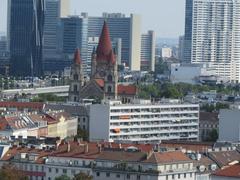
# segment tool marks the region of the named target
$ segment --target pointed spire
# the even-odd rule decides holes
[[[74,63],[77,64],[81,64],[81,60],[80,51],[78,47],[75,51],[74,56]]]
[[[112,53],[113,53],[112,51],[112,47],[110,35],[108,26],[105,20],[104,22],[104,26],[103,24],[102,32],[100,37],[98,46],[96,51],[97,55],[97,60],[102,60],[111,61]]]

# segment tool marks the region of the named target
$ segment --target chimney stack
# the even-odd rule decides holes
[[[88,153],[89,151],[88,143],[86,143],[84,147],[84,153]]]
[[[70,152],[71,148],[71,146],[69,142],[67,144],[67,152]]]

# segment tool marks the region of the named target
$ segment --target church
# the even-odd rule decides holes
[[[101,35],[99,41],[96,51],[94,48],[92,55],[91,70],[90,81],[85,81],[83,73],[81,56],[80,55],[80,50],[76,49],[72,66],[71,67],[70,81],[69,96],[69,101],[74,102],[80,102],[84,99],[116,99],[120,100],[124,103],[129,103],[134,99],[137,94],[137,87],[134,85],[124,85],[118,83],[118,72],[117,68],[118,66],[116,60],[116,56],[112,47],[110,35],[108,26],[105,20],[103,27]]]

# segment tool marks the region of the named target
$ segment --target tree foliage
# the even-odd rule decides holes
[[[55,178],[55,180],[71,180],[71,178],[66,175],[62,175],[60,176]]]
[[[90,176],[86,174],[81,172],[81,173],[75,175],[73,179],[74,180],[92,180],[93,179],[92,176]]]
[[[17,169],[14,165],[10,164],[5,164],[5,166],[4,164],[0,170],[0,179],[3,180],[28,180],[29,178],[21,171]]]

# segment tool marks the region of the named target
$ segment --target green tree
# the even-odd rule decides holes
[[[71,180],[71,178],[66,175],[62,175],[60,176],[55,178],[55,180]]]
[[[218,131],[216,129],[212,129],[212,130],[209,134],[209,138],[208,136],[207,141],[216,142],[218,138]]]
[[[4,164],[0,170],[0,179],[3,180],[28,180],[29,178],[21,171],[17,169],[14,165],[10,164],[5,164],[5,166]]]
[[[93,179],[92,176],[90,176],[86,174],[81,172],[81,173],[75,175],[73,179],[74,180],[92,180]]]

